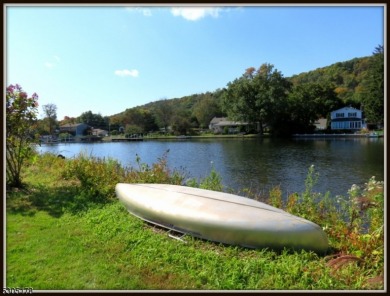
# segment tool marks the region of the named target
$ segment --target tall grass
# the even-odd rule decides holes
[[[117,182],[182,184],[184,178],[179,172],[168,170],[166,153],[153,165],[144,164],[137,155],[136,167],[124,168],[114,159],[100,159],[81,154],[73,159],[61,159],[49,153],[33,158],[23,174],[27,186],[26,190],[7,192],[7,286],[30,286],[36,289],[234,289],[297,290],[313,289],[328,290],[359,289],[384,289],[384,202],[383,183],[372,178],[362,187],[353,185],[347,197],[332,197],[330,193],[322,194],[313,191],[314,185],[321,180],[313,165],[309,168],[304,191],[282,198],[283,193],[279,187],[273,188],[267,197],[266,202],[319,224],[328,235],[331,247],[326,257],[309,252],[292,252],[288,250],[278,253],[271,250],[250,250],[238,247],[221,245],[185,236],[186,244],[171,239],[161,230],[148,226],[138,219],[128,214],[124,207],[115,199],[114,189]],[[223,190],[221,177],[213,167],[209,175],[200,180],[191,180],[186,183],[191,186],[215,190]]]

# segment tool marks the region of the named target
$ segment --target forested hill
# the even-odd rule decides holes
[[[339,62],[326,67],[321,68],[311,71],[292,76],[288,79],[294,84],[313,83],[332,83],[335,87],[335,91],[338,97],[345,102],[353,102],[360,103],[359,93],[362,88],[361,84],[364,80],[365,76],[370,65],[370,61],[371,57],[364,57],[362,58],[355,58],[351,60],[343,62]]]
[[[361,58],[355,58],[349,61],[339,62],[326,67],[320,68],[307,72],[306,72],[286,78],[289,80],[295,85],[307,83],[317,83],[321,84],[326,83],[331,83],[335,86],[335,91],[339,98],[343,100],[347,104],[355,103],[360,103],[359,92],[361,88],[361,84],[366,74],[371,57],[365,57]],[[218,98],[220,94],[225,86],[221,86],[221,89],[217,89],[216,91],[185,96],[181,98],[173,98],[165,100],[171,102],[173,106],[176,106],[178,110],[193,113],[193,109],[196,104],[203,99],[209,99],[213,97]],[[140,108],[149,110],[153,110],[160,106],[162,100],[156,101],[140,106],[133,108]],[[126,111],[116,114],[111,117],[123,116]],[[238,73],[237,77],[242,74]]]

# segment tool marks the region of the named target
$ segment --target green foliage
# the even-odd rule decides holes
[[[361,99],[363,106],[367,122],[373,124],[383,125],[384,121],[384,51],[383,46],[379,46],[374,53],[372,58],[370,60],[370,66],[367,71],[365,79],[362,84]]]
[[[108,130],[109,128],[109,119],[108,117],[104,117],[100,114],[95,114],[90,111],[86,111],[81,114],[76,120],[80,123],[84,123],[94,128],[95,129],[101,129]]]
[[[169,127],[174,127],[176,134],[185,134],[197,127],[206,128],[214,116],[223,117],[227,116],[233,120],[246,121],[253,123],[258,122],[262,134],[265,127],[269,127],[274,135],[285,136],[294,133],[309,132],[313,131],[313,121],[320,117],[326,117],[329,112],[344,106],[351,106],[357,108],[362,108],[370,123],[382,125],[384,117],[384,70],[383,47],[379,46],[372,56],[354,59],[285,78],[281,72],[273,69],[273,65],[265,63],[257,70],[250,66],[242,76],[228,83],[227,87],[216,91],[190,95],[179,98],[163,99],[141,106],[128,109],[109,118],[103,118],[88,111],[83,113],[78,119],[94,127],[108,129],[108,120],[112,131],[128,124],[136,126],[145,134],[162,128],[166,134]],[[195,120],[190,120],[191,115]]]
[[[287,101],[287,93],[290,88],[290,84],[288,80],[284,78],[280,71],[274,70],[274,66],[270,64],[263,64],[257,71],[253,68],[248,68],[244,74],[239,78],[228,84],[227,90],[224,94],[223,99],[223,110],[234,120],[254,123],[259,122],[261,135],[263,132],[263,126],[265,123],[272,129],[278,126],[286,113]]]
[[[65,178],[75,178],[81,183],[79,197],[87,202],[103,202],[111,200],[115,198],[115,194],[114,190],[115,186],[121,179],[124,174],[124,170],[116,160],[110,158],[106,159],[102,159],[89,156],[82,152],[78,157],[68,162],[66,168],[64,175]]]
[[[222,179],[219,173],[215,170],[214,166],[213,165],[210,174],[204,178],[202,178],[198,183],[195,179],[191,179],[187,180],[187,184],[185,185],[192,187],[217,191],[221,191],[223,190]]]
[[[9,85],[6,90],[6,181],[8,186],[15,187],[22,187],[21,171],[25,162],[34,152],[32,144],[37,143],[34,133],[34,124],[37,118],[38,95],[34,93],[31,97],[28,97],[27,93],[23,91],[22,87],[17,84],[15,85]]]
[[[328,193],[324,196],[313,191],[314,186],[318,181],[319,175],[315,171],[314,166],[311,166],[305,181],[305,190],[301,195],[297,194],[293,194],[288,197],[285,209],[289,212],[312,221],[322,226],[328,236],[332,247],[342,255],[350,255],[356,260],[360,262],[363,267],[367,268],[376,273],[383,273],[384,231],[384,201],[383,182],[377,182],[373,176],[363,188],[353,184],[350,190],[348,198],[340,196],[336,198],[331,199]]]
[[[136,161],[138,166],[138,170],[133,168],[127,169],[124,179],[124,183],[161,183],[179,185],[183,182],[183,176],[177,171],[171,171],[168,167],[167,157],[169,150],[163,154],[161,158],[158,158],[158,162],[151,165],[150,167],[147,163],[142,163],[140,157],[136,154]]]
[[[167,165],[167,151],[158,161],[150,167],[149,165],[142,163],[138,155],[136,159],[138,165],[138,169],[132,167],[128,168],[123,168],[117,160],[109,158],[98,158],[81,153],[74,159],[67,161],[65,170],[63,176],[69,180],[74,179],[78,180],[80,184],[78,196],[78,205],[82,200],[86,203],[106,203],[115,200],[115,185],[118,183],[157,183],[180,184],[183,178],[177,171],[171,172]]]
[[[334,91],[334,86],[329,84],[311,83],[301,84],[295,85],[289,94],[288,102],[289,104],[289,115],[285,117],[290,118],[290,123],[284,126],[285,129],[289,129],[295,133],[309,133],[314,131],[314,122],[320,117],[326,118],[331,112],[343,106],[341,100],[336,95]]]
[[[79,179],[85,179],[83,184],[89,188],[92,180],[107,180],[106,172],[121,176],[121,181],[149,182],[181,182],[180,178],[168,178],[165,153],[158,164],[150,166],[143,164],[137,155],[137,168],[126,169],[118,167],[115,161],[93,159],[84,154],[72,159],[62,159],[51,154],[35,155],[29,160],[24,176],[28,185],[28,190],[14,190],[7,193],[7,256],[6,275],[7,285],[15,287],[33,287],[38,290],[84,290],[146,290],[150,289],[233,290],[366,290],[384,289],[384,202],[383,183],[371,178],[362,188],[353,185],[347,198],[339,198],[339,205],[328,194],[322,196],[314,192],[315,185],[320,179],[313,166],[309,168],[304,192],[290,196],[284,205],[279,187],[272,189],[269,196],[274,206],[280,205],[289,211],[310,218],[325,229],[332,247],[329,256],[323,257],[311,252],[301,252],[262,250],[252,250],[209,242],[185,236],[185,243],[170,239],[166,232],[156,227],[149,227],[139,219],[129,214],[120,202],[103,204],[79,199],[80,193],[85,192]],[[220,177],[213,167],[210,175],[197,184],[193,179],[194,186],[222,191]],[[64,171],[67,175],[72,167],[75,174],[70,174],[64,180]],[[84,207],[83,212],[74,209]]]

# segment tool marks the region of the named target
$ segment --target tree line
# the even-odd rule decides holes
[[[176,134],[185,134],[197,128],[206,129],[213,117],[227,117],[232,120],[249,122],[258,128],[257,132],[262,133],[267,131],[275,135],[285,136],[294,133],[308,133],[314,131],[314,122],[320,118],[329,118],[331,111],[347,106],[363,110],[367,123],[382,126],[384,121],[384,53],[383,46],[377,46],[371,57],[357,58],[287,78],[271,64],[265,63],[258,68],[250,67],[238,78],[228,83],[226,87],[215,91],[172,99],[163,99],[138,107],[128,109],[121,113],[110,117],[111,126],[115,128],[121,125],[127,126],[133,131],[145,133],[161,129],[165,132],[169,126]]]
[[[344,106],[350,106],[363,110],[367,123],[375,125],[383,125],[384,117],[384,53],[383,46],[377,46],[371,57],[357,58],[344,62],[339,62],[327,67],[321,68],[287,78],[271,64],[265,63],[256,68],[252,67],[247,68],[241,76],[230,82],[224,88],[209,92],[171,99],[161,99],[142,106],[127,109],[119,114],[108,116],[104,116],[87,111],[76,118],[65,117],[61,122],[56,120],[55,105],[51,104],[43,106],[45,117],[36,128],[39,134],[52,134],[53,130],[64,124],[85,123],[92,127],[106,130],[112,133],[142,134],[154,132],[181,134],[188,134],[193,133],[197,130],[207,129],[212,117],[227,117],[231,120],[249,122],[253,132],[263,133],[266,131],[278,136],[285,136],[295,133],[309,133],[314,131],[314,122],[320,118],[329,118],[330,112]]]
[[[287,78],[271,64],[265,63],[258,68],[250,67],[238,78],[228,83],[225,88],[210,92],[172,99],[163,99],[138,107],[127,109],[123,112],[109,117],[87,111],[76,118],[65,117],[62,121],[57,121],[56,104],[49,104],[42,106],[45,116],[42,120],[37,120],[38,108],[38,96],[35,92],[31,97],[18,85],[9,85],[6,89],[6,173],[7,185],[18,187],[22,186],[20,174],[23,163],[33,154],[32,144],[37,143],[40,135],[55,133],[59,126],[64,124],[85,123],[95,128],[104,129],[114,132],[145,133],[156,131],[168,132],[169,128],[176,134],[186,134],[196,129],[205,129],[213,117],[227,116],[233,120],[249,122],[258,126],[258,132],[263,134],[265,130],[275,135],[288,135],[299,132],[311,132],[314,128],[313,124],[318,118],[328,116],[331,111],[346,105],[361,109],[365,113],[366,122],[375,125],[384,125],[384,47],[379,45],[375,49],[372,56],[338,63],[330,66]]]

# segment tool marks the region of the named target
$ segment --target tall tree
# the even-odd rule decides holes
[[[287,127],[290,129],[290,133],[303,133],[312,132],[314,129],[314,122],[321,117],[325,117],[332,111],[342,106],[342,101],[339,99],[334,91],[333,85],[325,83],[320,84],[318,83],[305,83],[294,86],[288,97],[289,99],[288,106],[289,109],[290,123]]]
[[[96,129],[98,128],[100,129],[104,129],[108,130],[108,117],[104,117],[100,114],[95,114],[90,111],[86,111],[88,112],[84,112],[78,117],[77,121],[81,123],[84,123]]]
[[[364,112],[366,119],[367,123],[370,123],[379,125],[383,125],[384,121],[384,47],[380,45],[374,49],[372,60],[371,58],[369,66],[364,82],[363,80],[363,91],[361,92],[362,100],[362,108]]]
[[[264,63],[256,70],[252,67],[248,68],[242,76],[227,85],[227,89],[224,94],[223,103],[224,110],[231,119],[246,121],[259,124],[261,135],[264,131],[264,124],[266,124],[272,129],[276,130],[281,123],[277,121],[282,118],[286,111],[286,103],[288,91],[291,87],[291,83],[278,71],[270,64]]]
[[[26,159],[30,156],[33,151],[32,144],[38,142],[34,137],[34,124],[37,119],[38,96],[35,92],[30,98],[23,90],[22,87],[17,84],[15,85],[9,85],[6,90],[6,181],[8,185],[16,187],[22,187],[21,171]]]
[[[157,123],[160,127],[164,128],[165,132],[167,132],[168,127],[171,123],[173,115],[173,108],[170,101],[166,100],[167,99],[162,99],[157,102],[153,111],[154,114],[157,121]]]
[[[196,118],[199,123],[201,128],[205,128],[208,127],[210,122],[214,116],[218,116],[221,112],[216,99],[211,93],[207,93],[194,105],[193,110],[193,114]]]
[[[57,106],[54,104],[50,104],[52,103],[41,106],[46,117],[44,119],[48,121],[49,129],[49,134],[51,135],[53,132],[53,127],[55,126],[57,118]]]

